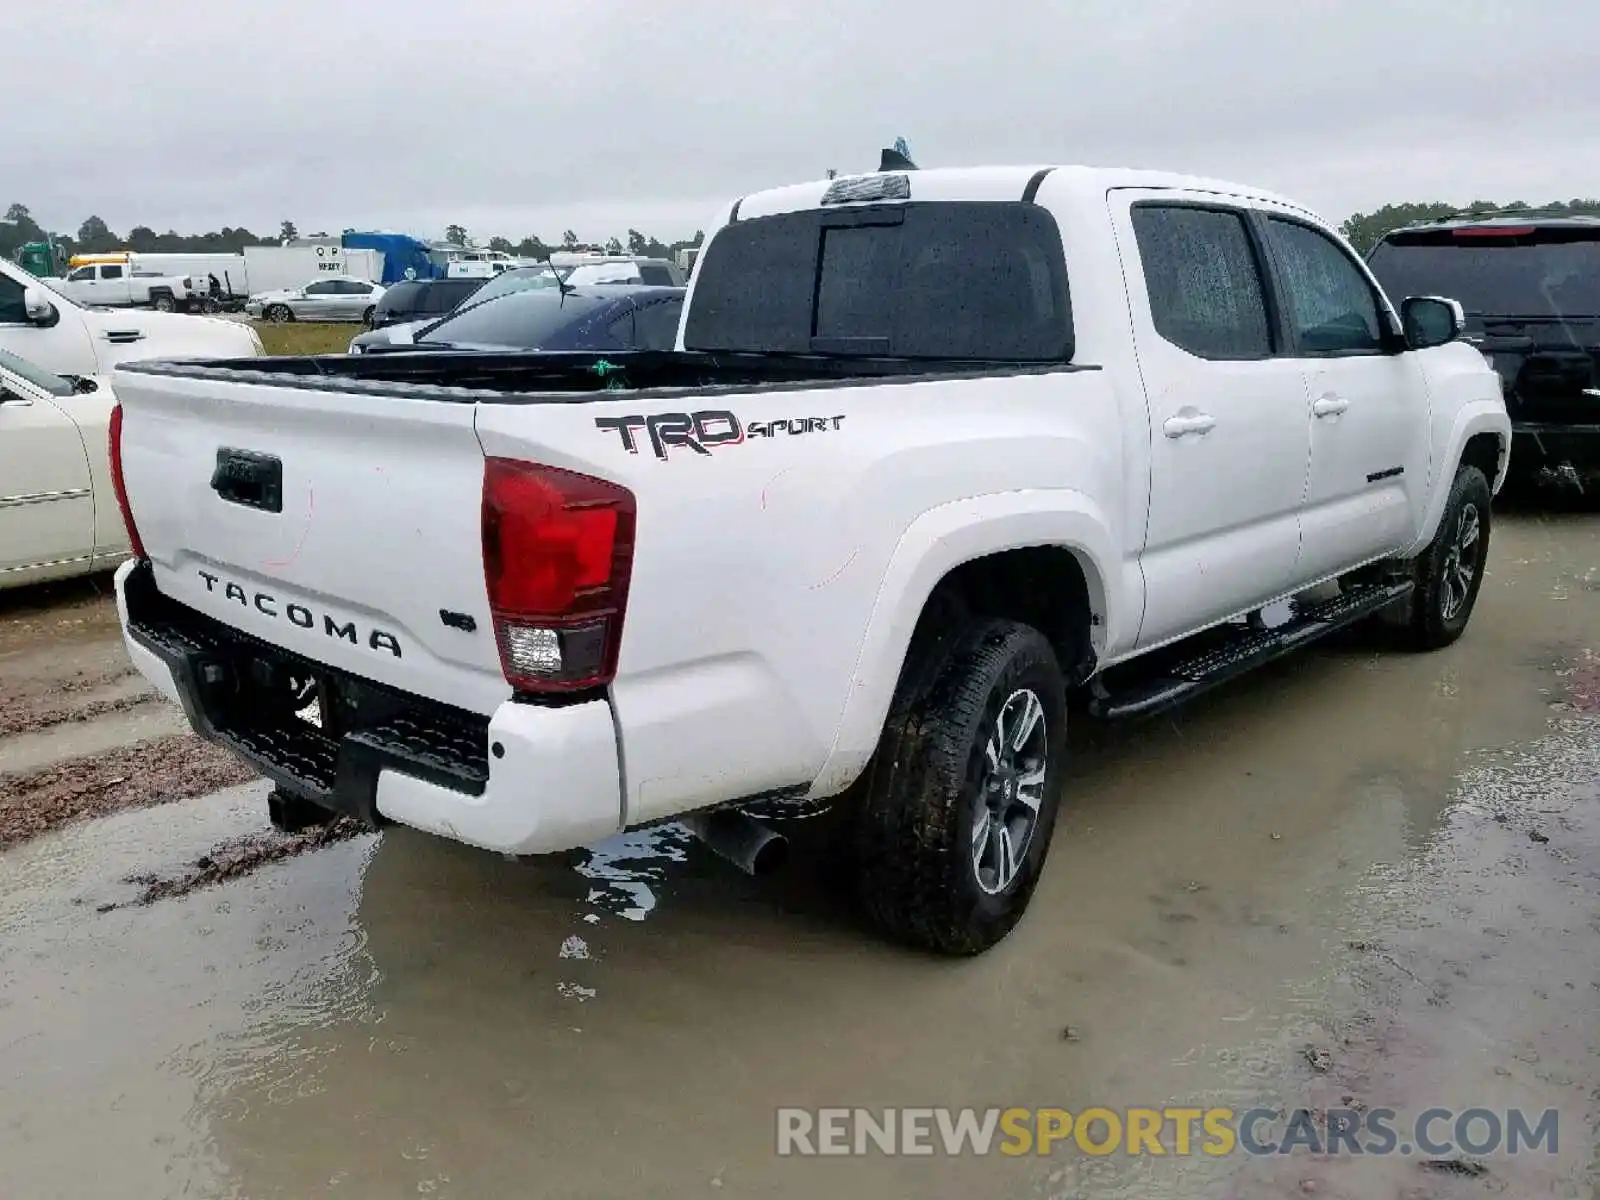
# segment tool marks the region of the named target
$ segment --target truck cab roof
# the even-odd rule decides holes
[[[1299,204],[1259,188],[1210,178],[1167,172],[1120,168],[1039,164],[962,167],[898,172],[872,172],[811,181],[752,193],[733,203],[729,218],[739,220],[835,205],[825,199],[831,189],[843,190],[848,186],[894,175],[907,179],[909,194],[897,198],[915,201],[995,201],[1032,199],[1047,179],[1053,194],[1077,198],[1093,198],[1115,188],[1178,189],[1246,197],[1306,212]],[[896,197],[866,197],[867,204]]]

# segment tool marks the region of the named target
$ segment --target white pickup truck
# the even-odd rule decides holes
[[[142,270],[130,263],[94,263],[77,267],[54,286],[58,292],[85,305],[112,307],[149,307],[161,312],[172,312],[188,309],[196,299],[203,298],[207,288],[203,281],[198,290],[192,277],[168,275],[148,270]]]
[[[1023,913],[1042,869],[1060,801],[1069,689],[1106,720],[1153,712],[1357,620],[1376,617],[1413,648],[1438,649],[1459,638],[1475,605],[1511,432],[1498,383],[1448,299],[1407,298],[1397,313],[1351,248],[1304,207],[1251,188],[1170,175],[1057,167],[890,172],[809,183],[743,197],[717,223],[695,272],[676,351],[627,355],[444,353],[128,365],[117,373],[113,461],[136,558],[118,572],[117,592],[129,653],[207,737],[235,749],[274,781],[273,818],[288,828],[344,812],[518,855],[576,848],[625,828],[679,818],[715,849],[755,871],[774,860],[782,818],[836,797],[865,912],[888,935],[946,954],[974,954],[1002,939]]]

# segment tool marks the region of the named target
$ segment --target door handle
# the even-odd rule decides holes
[[[1163,426],[1164,433],[1169,438],[1179,438],[1191,433],[1203,435],[1211,431],[1217,422],[1211,415],[1192,411],[1187,414],[1174,416],[1166,420]]]
[[[1343,398],[1330,396],[1319,399],[1314,402],[1312,410],[1315,416],[1319,418],[1338,415],[1346,411],[1349,406],[1349,401]]]

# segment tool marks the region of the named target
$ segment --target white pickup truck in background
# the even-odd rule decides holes
[[[185,311],[196,298],[203,298],[206,292],[205,281],[197,287],[192,277],[172,275],[141,269],[130,263],[91,263],[72,269],[65,279],[53,283],[56,291],[84,305],[111,307],[149,307],[162,312]]]
[[[1484,572],[1494,493],[1506,471],[1510,430],[1499,386],[1448,299],[1407,298],[1397,313],[1360,260],[1323,220],[1291,202],[1248,187],[1176,176],[1064,167],[887,172],[777,188],[731,204],[698,260],[676,352],[629,355],[442,353],[127,366],[117,372],[112,455],[135,558],[117,573],[118,602],[132,657],[210,739],[234,748],[274,781],[273,818],[287,828],[347,812],[518,855],[563,850],[647,823],[680,818],[719,852],[755,871],[771,860],[784,812],[837,797],[864,910],[886,934],[945,954],[975,954],[1003,938],[1023,913],[1042,870],[1060,802],[1069,689],[1105,720],[1154,712],[1360,619],[1377,618],[1413,648],[1447,647],[1466,628]]]

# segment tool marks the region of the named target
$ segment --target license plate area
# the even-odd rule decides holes
[[[227,626],[160,593],[145,563],[125,583],[129,636],[168,665],[196,732],[235,750],[281,786],[325,806],[375,823],[378,774],[391,769],[467,795],[482,795],[489,779],[489,719],[302,658]]]

